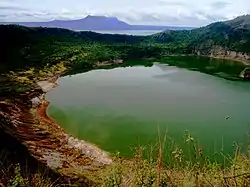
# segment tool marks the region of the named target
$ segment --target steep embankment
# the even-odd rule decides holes
[[[43,84],[43,88],[30,89],[29,91],[14,98],[1,97],[0,104],[0,120],[1,118],[0,129],[2,130],[10,136],[16,139],[20,144],[20,146],[24,146],[28,151],[30,156],[36,159],[41,164],[48,168],[53,172],[59,175],[62,181],[67,182],[79,183],[82,186],[89,186],[97,182],[99,177],[98,172],[106,165],[112,164],[112,160],[107,153],[95,146],[85,141],[77,139],[69,135],[53,120],[47,115],[46,110],[49,103],[42,99],[43,90],[49,88],[54,83],[55,79],[48,79],[47,85],[45,81]]]
[[[212,56],[210,57],[223,58],[243,62],[249,65],[250,63],[250,14],[245,16],[241,16],[235,19],[224,22],[217,22],[201,28],[195,29],[188,31],[166,31],[152,36],[153,41],[164,44],[172,46],[184,46],[184,47],[188,53],[192,53],[197,55]]]

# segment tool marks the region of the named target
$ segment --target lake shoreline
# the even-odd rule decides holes
[[[41,95],[45,94],[58,85],[58,79],[66,72],[61,72],[45,77],[47,78],[42,78],[37,75],[34,75],[35,79],[36,91],[32,90],[21,99],[19,105],[11,101],[10,106],[19,109],[16,111],[11,109],[10,109],[12,113],[3,115],[10,121],[12,126],[16,126],[17,135],[13,132],[12,136],[17,139],[22,144],[26,146],[31,156],[35,157],[39,161],[46,165],[56,172],[58,172],[68,179],[77,177],[73,172],[75,168],[72,168],[71,163],[67,162],[68,156],[75,158],[74,163],[84,168],[84,167],[91,168],[90,170],[98,170],[112,163],[112,159],[108,153],[89,142],[72,137],[60,127],[60,124],[55,121],[47,112],[50,103],[44,99],[41,99]],[[60,165],[55,168],[49,164],[51,164],[51,158],[55,153],[60,155],[59,163],[66,162],[66,165]],[[23,135],[23,129],[27,128],[31,131],[27,134],[27,140],[20,140],[18,136],[26,136],[26,131]],[[38,104],[33,108],[25,103],[32,103],[32,98],[37,98]],[[17,111],[19,111],[21,118],[18,118],[18,124],[15,124],[16,120],[12,115],[15,117],[15,113],[19,113]],[[36,129],[38,129],[42,135],[37,139]],[[20,127],[22,131],[19,131],[19,121],[21,125],[24,123],[25,127]],[[3,125],[3,129],[7,131],[8,127]],[[22,121],[24,119],[31,122],[27,123]],[[67,171],[70,167],[73,171]],[[103,63],[100,67],[107,64]],[[5,103],[0,103],[1,105],[5,105]],[[0,112],[0,118],[1,116],[1,110]],[[33,140],[34,136],[36,140]],[[35,134],[31,136],[30,134]]]
[[[37,112],[38,114],[42,119],[43,120],[49,123],[58,127],[59,128],[61,128],[60,124],[53,119],[48,113],[48,109],[50,102],[45,99],[37,106]],[[102,155],[106,155],[110,154],[105,151],[100,149],[98,146],[84,140],[80,140],[75,137],[74,138],[76,143],[84,144],[86,144],[81,146],[89,147],[89,149],[91,149],[96,150],[100,152],[101,151],[103,152]],[[58,80],[60,77],[58,76],[55,80],[54,78],[54,83],[51,83],[55,85],[56,86],[51,87],[46,93],[57,86],[59,86],[58,81]],[[108,164],[112,162],[112,161],[107,159],[107,161],[100,162],[103,164]],[[89,155],[93,157],[97,157],[100,155],[95,155],[95,152],[93,155]],[[50,83],[48,82],[48,84],[52,84]],[[47,85],[45,84],[44,84],[45,86]],[[89,151],[88,149],[87,151]]]
[[[235,58],[228,56],[212,56],[214,55],[206,56],[206,55],[203,57],[208,57],[214,59],[228,60],[232,61],[236,63],[241,63],[247,66],[250,66],[250,61],[248,60],[241,59],[239,58]]]
[[[79,146],[82,147],[86,147],[90,148],[85,151],[93,153],[91,154],[86,154],[89,156],[94,158],[103,165],[112,163],[112,161],[108,156],[109,153],[105,152],[107,151],[102,150],[95,145],[84,140],[80,140],[75,137],[71,137],[62,129],[59,123],[50,116],[49,115],[47,111],[49,106],[50,102],[48,101],[44,98],[41,102],[37,107],[37,113],[41,118],[43,120],[48,123],[57,127],[60,129],[69,136],[68,138],[70,139],[74,138],[75,143],[78,144],[83,144]],[[49,82],[42,87],[40,88],[43,89],[48,85],[52,83],[55,86],[50,86],[50,89],[47,89],[46,93],[45,94],[57,86],[59,86],[58,81],[58,80],[60,77],[61,76],[57,76],[51,80],[55,80],[53,82]],[[108,157],[106,158],[101,158],[101,156],[99,160],[100,152],[103,152],[100,154]]]
[[[44,119],[42,120],[48,121],[46,122],[53,124],[51,125],[56,125],[60,126],[54,119],[47,114],[48,106],[49,108],[49,102],[47,101],[45,101],[37,107],[37,111],[40,117]]]
[[[68,134],[53,118],[48,115],[47,111],[49,104],[49,102],[45,100],[45,94],[56,86],[58,79],[64,72],[62,72],[43,78],[36,76],[34,82],[29,87],[29,91],[13,97],[14,98],[1,98],[0,105],[1,108],[0,113],[0,117],[2,122],[0,125],[1,129],[7,134],[18,141],[18,145],[14,145],[20,147],[24,146],[28,154],[49,171],[52,175],[57,174],[61,180],[67,182],[72,181],[72,183],[79,182],[80,185],[89,186],[95,184],[94,180],[99,178],[98,172],[113,162],[113,161],[109,153],[86,141],[78,139]],[[77,176],[77,169],[81,168],[86,172],[94,176],[91,180],[84,177]]]

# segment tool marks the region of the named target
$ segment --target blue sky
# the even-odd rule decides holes
[[[229,19],[233,18],[237,16],[250,13],[250,0],[173,0],[0,0],[0,21],[47,21],[57,19],[77,19],[82,18],[88,15],[99,15],[114,16],[131,24],[170,25],[195,26],[200,26],[208,24],[212,22]]]

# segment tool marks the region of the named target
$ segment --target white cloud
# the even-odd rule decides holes
[[[208,24],[215,21],[230,19],[240,15],[250,13],[250,0],[205,0],[207,1],[199,0],[123,0],[69,0],[41,0],[0,0],[0,9],[1,13],[0,20],[9,21],[34,21],[58,19],[75,19],[82,18],[88,14],[95,15],[102,15],[115,16],[124,21],[126,21],[132,24],[143,24],[166,25],[182,25],[199,26]]]

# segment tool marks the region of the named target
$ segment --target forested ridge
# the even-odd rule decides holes
[[[153,41],[163,43],[169,43],[177,45],[186,45],[191,51],[198,50],[211,50],[213,47],[218,46],[222,47],[228,50],[231,50],[239,52],[243,52],[250,53],[250,15],[244,15],[246,16],[241,16],[233,20],[228,21],[224,22],[217,22],[204,27],[199,28],[191,30],[177,31],[167,31],[157,34],[153,35]]]
[[[65,29],[55,28],[31,28],[15,25],[0,25],[0,32],[1,47],[0,66],[1,71],[20,69],[27,67],[41,67],[47,65],[52,65],[65,60],[68,65],[77,66],[82,68],[91,66],[98,61],[104,61],[116,59],[131,59],[157,57],[162,55],[175,54],[197,54],[198,51],[206,55],[210,54],[213,49],[219,47],[223,49],[228,50],[245,53],[250,53],[250,15],[242,16],[230,21],[213,23],[207,26],[192,30],[172,31],[166,31],[149,36],[135,36],[112,34],[103,34],[92,32],[78,32]]]

